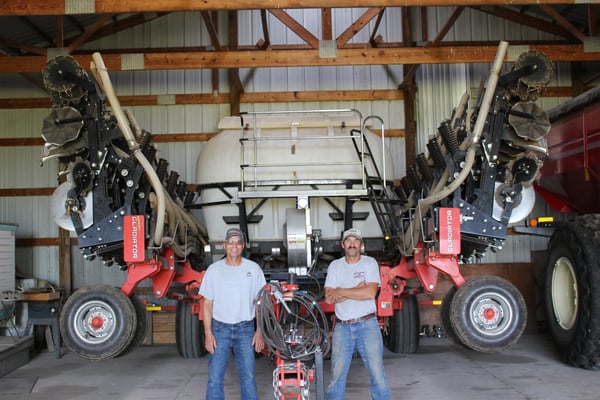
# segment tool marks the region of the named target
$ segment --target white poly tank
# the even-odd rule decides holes
[[[359,155],[350,136],[353,129],[360,149],[360,117],[356,115],[311,115],[301,114],[271,115],[251,114],[241,117],[226,117],[219,122],[219,133],[208,141],[200,154],[197,165],[197,183],[205,188],[201,190],[202,218],[208,230],[210,242],[222,242],[225,230],[240,223],[229,223],[238,216],[238,184],[244,179],[244,192],[261,191],[309,191],[314,194],[320,191],[340,191],[348,188],[339,181],[353,181],[352,190],[362,189],[363,173]],[[261,222],[247,224],[250,242],[284,240],[286,208],[296,208],[296,197],[285,198],[279,195],[268,200],[255,211]],[[310,195],[310,223],[313,229],[321,229],[323,239],[335,239],[340,237],[344,227],[343,220],[333,220],[329,213],[336,213],[335,209],[321,197]],[[382,176],[385,170],[388,175],[394,170],[390,154],[386,147],[385,169],[381,137],[366,129],[365,138],[371,149],[373,157],[364,157],[369,175],[374,175],[373,160]],[[354,227],[360,229],[365,237],[381,237],[382,233],[368,201],[356,201],[353,206],[354,213],[369,212],[367,220],[353,222]],[[250,213],[260,202],[262,198],[246,198],[246,213]],[[345,197],[327,196],[340,210],[345,211]]]

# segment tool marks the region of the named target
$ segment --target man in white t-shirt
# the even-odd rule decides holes
[[[373,400],[390,400],[390,394],[383,363],[383,341],[376,315],[377,310],[375,300],[378,289],[381,284],[378,263],[371,257],[361,255],[362,235],[358,229],[349,229],[343,233],[342,244],[345,256],[332,262],[328,268],[325,286],[325,298],[327,302],[335,304],[336,322],[332,338],[331,361],[331,380],[327,389],[327,400],[344,400],[347,375],[350,367],[354,351],[358,351],[370,375],[370,392]]]
[[[226,233],[224,245],[226,257],[210,265],[202,281],[199,292],[204,298],[202,310],[206,349],[210,353],[208,364],[208,382],[205,395],[207,400],[224,400],[223,382],[230,354],[233,352],[240,381],[241,398],[245,400],[258,400],[255,376],[255,352],[261,352],[264,347],[264,340],[259,327],[255,323],[255,298],[266,282],[262,269],[255,262],[242,257],[245,244],[243,232],[236,228],[231,228]]]

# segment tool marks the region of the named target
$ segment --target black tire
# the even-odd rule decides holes
[[[198,319],[198,314],[191,314],[191,303],[183,301],[178,301],[176,309],[176,342],[178,351],[181,356],[186,359],[199,358],[207,354],[204,331],[202,321]]]
[[[418,350],[420,335],[420,318],[417,298],[414,294],[405,298],[403,302],[403,306],[402,310],[395,310],[393,315],[389,320],[387,344],[389,349],[394,353],[407,354],[414,353]]]
[[[453,298],[450,305],[450,317],[457,339],[466,347],[480,352],[493,353],[501,351],[517,342],[524,330],[526,324],[527,314],[525,302],[521,294],[512,283],[500,277],[494,276],[480,276],[469,281],[459,288]]]
[[[124,351],[131,342],[134,335],[137,322],[136,314],[134,306],[130,299],[117,288],[103,285],[96,285],[77,290],[67,300],[63,306],[60,317],[60,330],[66,346],[77,355],[90,360],[101,360],[115,357]]]
[[[588,215],[579,217],[571,223],[562,224],[558,226],[549,243],[545,274],[544,297],[548,330],[564,362],[573,366],[588,369],[598,369],[600,356],[600,215]]]
[[[132,295],[130,299],[134,307],[136,316],[137,322],[134,334],[130,344],[118,355],[121,356],[127,354],[138,347],[142,344],[146,336],[147,324],[147,315],[146,306],[138,296]]]
[[[448,337],[456,344],[464,346],[462,342],[459,339],[455,332],[450,315],[450,308],[452,300],[457,291],[457,288],[453,286],[449,290],[445,295],[443,299],[440,311],[441,319],[447,337]]]

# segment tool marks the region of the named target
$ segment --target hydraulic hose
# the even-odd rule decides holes
[[[308,292],[298,291],[288,293],[284,296],[278,284],[270,283],[263,287],[257,296],[257,322],[261,328],[266,346],[271,354],[276,355],[288,360],[295,360],[310,356],[320,350],[323,354],[327,354],[330,348],[328,322],[325,314],[314,297]],[[281,308],[277,311],[274,304],[281,303]]]
[[[421,216],[434,204],[451,195],[454,191],[458,189],[469,175],[474,164],[475,160],[476,147],[479,142],[495,92],[502,64],[504,60],[508,46],[508,42],[502,41],[499,46],[491,72],[487,82],[482,104],[480,108],[471,138],[471,143],[465,143],[468,147],[466,151],[465,160],[462,169],[456,178],[447,187],[439,188],[441,183],[446,183],[441,179],[429,196],[421,200],[419,200],[415,216],[411,222],[404,238],[404,243],[414,243],[418,242],[421,231]]]
[[[478,143],[480,139],[495,92],[501,69],[508,47],[508,42],[504,41],[501,41],[497,50],[496,57],[491,70],[487,83],[483,99],[475,125],[473,131],[473,135],[472,139],[473,143]]]
[[[207,245],[207,240],[204,238],[208,237],[208,231],[198,220],[189,214],[182,203],[176,200],[172,200],[172,209],[170,209],[168,202],[166,205],[169,210],[168,212],[177,213],[177,217],[176,219],[185,221],[187,227],[191,230],[193,235],[197,236],[203,245]],[[124,110],[130,124],[133,128],[137,137],[141,137],[141,130],[133,114],[128,110]],[[170,200],[171,199],[165,191],[165,199]],[[160,185],[165,190],[164,186]]]
[[[102,89],[106,95],[112,108],[120,128],[127,142],[128,146],[138,161],[142,166],[157,196],[157,222],[155,227],[154,240],[155,245],[160,246],[163,234],[165,215],[165,196],[163,186],[150,163],[143,154],[137,141],[130,127],[113,87],[104,62],[100,53],[96,52],[92,56],[93,61],[91,66],[91,70]]]

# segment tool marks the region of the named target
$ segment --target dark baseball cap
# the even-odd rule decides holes
[[[225,237],[225,241],[229,240],[231,238],[236,236],[240,237],[243,242],[244,240],[244,235],[240,229],[236,228],[231,228],[227,230]]]

